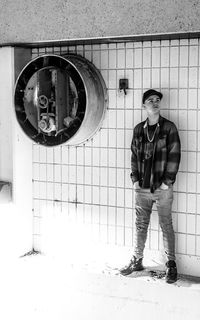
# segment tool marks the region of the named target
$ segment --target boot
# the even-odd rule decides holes
[[[121,275],[124,275],[125,276],[130,274],[135,271],[140,271],[144,269],[143,264],[142,266],[142,261],[143,259],[141,258],[137,260],[135,256],[133,256],[133,257],[130,261],[129,265],[127,266],[126,266],[120,270]]]
[[[167,283],[173,283],[177,281],[177,271],[176,262],[173,260],[169,260],[166,264],[167,269],[166,270],[166,275],[165,279]]]

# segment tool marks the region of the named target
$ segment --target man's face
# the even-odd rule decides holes
[[[148,97],[145,101],[143,105],[145,109],[147,112],[147,114],[152,115],[159,114],[161,105],[161,101],[159,97],[156,95],[152,95]]]

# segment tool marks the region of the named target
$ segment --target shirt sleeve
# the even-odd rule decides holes
[[[137,149],[135,143],[135,139],[136,133],[134,128],[132,143],[131,144],[131,174],[131,176],[130,174],[133,183],[134,183],[139,180],[138,163],[137,153]]]
[[[165,169],[163,182],[168,186],[174,183],[176,179],[176,177],[179,167],[181,156],[181,145],[179,136],[178,131],[174,123],[171,127],[167,137],[167,162],[166,169]]]

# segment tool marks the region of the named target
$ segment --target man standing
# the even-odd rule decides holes
[[[156,203],[158,212],[159,222],[163,235],[164,247],[167,259],[166,282],[171,283],[177,281],[177,271],[175,259],[175,237],[172,222],[172,213],[171,215],[173,196],[173,185],[175,181],[179,166],[180,160],[180,141],[177,129],[174,123],[166,119],[160,115],[161,101],[163,96],[162,93],[152,89],[150,89],[143,94],[143,106],[147,113],[147,119],[137,125],[134,129],[133,137],[131,147],[132,154],[131,161],[131,178],[134,185],[135,193],[136,225],[134,254],[128,266],[120,270],[121,275],[128,275],[135,271],[143,270],[143,255],[152,208],[154,202]]]

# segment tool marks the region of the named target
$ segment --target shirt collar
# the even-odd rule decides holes
[[[160,114],[159,119],[157,123],[158,126],[160,126],[162,120],[162,116]],[[148,118],[147,118],[144,124],[143,128],[145,129],[147,127],[148,123]]]

